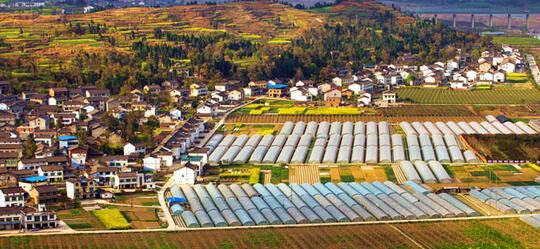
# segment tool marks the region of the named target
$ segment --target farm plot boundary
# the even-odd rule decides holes
[[[418,246],[398,231],[401,231],[409,237],[426,247],[437,247],[466,248],[480,246],[474,241],[481,241],[484,248],[499,245],[513,246],[508,248],[529,248],[539,244],[540,232],[522,222],[517,219],[495,219],[493,220],[471,220],[399,224],[395,225],[399,230],[394,229],[390,224],[336,226],[314,227],[277,228],[214,230],[203,230],[179,232],[154,232],[63,235],[33,236],[21,236],[1,238],[0,243],[8,248],[85,248],[90,244],[97,248],[226,248],[352,248],[417,248]],[[435,232],[444,230],[443,236],[434,236]],[[509,225],[513,229],[506,229]]]
[[[428,121],[435,122],[439,121],[443,122],[454,121],[463,121],[467,122],[474,121],[484,121],[483,117],[477,116],[458,116],[454,117],[436,116],[422,116],[400,117],[369,116],[351,115],[231,115],[226,118],[226,123],[242,123],[246,124],[255,123],[284,123],[288,121],[295,122],[301,121],[308,122],[312,121],[319,122],[325,121],[330,122],[336,121],[341,122],[349,121],[354,122],[361,121],[366,122],[373,121],[375,122],[386,121],[390,123],[398,123],[403,121],[410,122],[416,121],[421,122]]]

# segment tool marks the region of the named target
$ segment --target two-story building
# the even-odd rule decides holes
[[[58,188],[52,185],[39,185],[41,186],[36,186],[31,190],[28,192],[30,197],[34,203],[34,204],[38,205],[39,204],[47,204],[56,203],[58,199]]]
[[[82,199],[88,199],[95,198],[97,193],[97,184],[93,179],[84,177],[78,178],[73,178],[66,180],[66,191],[67,197],[73,200],[77,199],[81,200]]]
[[[19,187],[8,187],[6,188],[0,188],[0,207],[24,206],[24,204],[26,200],[26,193],[23,188]]]
[[[64,167],[56,165],[45,165],[47,166],[42,166],[38,168],[38,175],[47,177],[49,182],[59,182],[63,181],[64,177]]]

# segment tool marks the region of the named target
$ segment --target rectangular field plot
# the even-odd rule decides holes
[[[501,160],[529,160],[534,162],[540,159],[540,136],[536,135],[535,136],[527,135],[492,135],[488,136],[468,135],[464,137],[468,144],[474,148],[488,160],[494,161]]]
[[[536,104],[540,103],[540,92],[536,89],[507,89],[467,91],[462,91],[443,89],[432,89],[410,88],[402,88],[397,91],[398,98],[410,102],[424,104]]]
[[[204,248],[289,248],[293,249],[316,248],[420,248],[411,239],[426,248],[537,248],[540,243],[540,230],[532,228],[518,219],[498,219],[478,221],[452,221],[400,224],[392,225],[384,224],[318,227],[272,228],[257,229],[162,232],[111,234],[53,235],[47,236],[17,237],[8,237],[0,238],[0,243],[6,248],[14,249],[53,248],[85,248],[89,246],[97,248]]]

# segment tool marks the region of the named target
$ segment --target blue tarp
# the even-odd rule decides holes
[[[45,176],[31,176],[23,178],[23,181],[30,182],[39,182],[46,181],[48,178]]]
[[[185,203],[187,202],[185,198],[174,197],[170,197],[168,198],[167,199],[168,203]]]

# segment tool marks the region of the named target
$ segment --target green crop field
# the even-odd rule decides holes
[[[443,89],[433,89],[411,88],[402,88],[397,91],[398,98],[405,101],[423,104],[536,104],[540,103],[540,91],[536,89],[502,89],[492,90],[470,91],[462,91]]]
[[[506,76],[506,81],[512,83],[524,83],[528,82],[528,75],[525,73],[507,73]]]
[[[203,230],[176,232],[149,232],[141,233],[58,235],[38,236],[16,236],[0,238],[0,244],[5,248],[15,249],[50,248],[215,248],[331,248],[457,248],[510,248],[514,249],[529,248],[538,248],[540,241],[540,230],[527,225],[518,219],[477,220],[418,223],[383,224],[315,227],[274,228],[219,230]]]
[[[538,39],[531,37],[518,37],[500,36],[497,36],[493,37],[493,42],[497,44],[511,45],[518,46],[540,46],[540,39]]]

